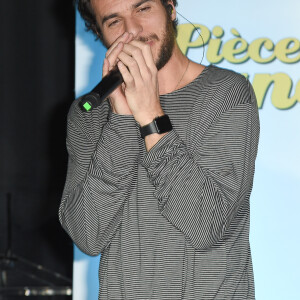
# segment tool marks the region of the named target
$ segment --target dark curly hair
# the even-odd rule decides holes
[[[86,29],[87,31],[91,31],[95,34],[96,38],[96,39],[100,39],[103,43],[103,36],[96,19],[93,9],[91,5],[90,0],[75,0],[78,10],[81,16],[85,22]],[[163,5],[168,13],[168,5],[170,1],[168,0],[160,0]],[[174,31],[177,35],[177,27],[178,21],[177,19],[173,21],[172,22]],[[177,6],[177,0],[172,0],[174,6]]]

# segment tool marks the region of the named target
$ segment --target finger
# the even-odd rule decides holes
[[[136,47],[131,44],[128,44],[124,45],[122,53],[123,52],[124,52],[130,56],[132,56],[137,63],[139,68],[139,71],[141,75],[144,79],[149,79],[149,75],[151,74],[148,66],[147,65],[144,55],[142,51],[139,47]]]
[[[129,45],[132,45],[139,48],[142,52],[146,63],[148,67],[152,70],[156,70],[156,66],[154,60],[150,45],[146,43],[134,40],[133,40],[131,41],[130,41]]]
[[[130,42],[133,38],[133,37],[132,33],[128,33],[126,32],[119,38],[118,38],[108,50],[106,53],[106,57],[109,61],[110,65],[109,70],[111,70],[116,64],[118,60],[117,58],[119,53],[122,51],[123,47],[124,44]]]
[[[128,32],[124,32],[121,36],[117,38],[114,42],[109,48],[106,53],[106,56],[107,58],[114,49],[120,42],[124,42],[122,43],[128,42],[128,39],[130,35]]]
[[[134,57],[127,53],[123,51],[122,51],[119,55],[118,57],[123,64],[127,67],[135,82],[137,82],[142,79],[142,77],[140,67],[138,62]],[[146,67],[144,61],[144,68]],[[144,58],[140,58],[141,61]]]
[[[106,58],[108,60],[109,66],[109,71],[114,68],[116,64],[118,61],[118,56],[123,49],[124,44],[121,42],[119,42],[118,45],[115,46],[113,50]]]
[[[126,86],[126,88],[130,88],[134,86],[135,83],[133,77],[127,68],[125,64],[121,61],[120,60],[117,64],[117,65],[122,76],[125,84]]]
[[[102,72],[102,77],[106,76],[108,74],[109,70],[109,62],[107,58],[105,58],[103,63]]]

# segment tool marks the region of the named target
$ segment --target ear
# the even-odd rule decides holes
[[[168,1],[168,6],[167,4],[168,12],[169,14],[173,22],[174,19],[175,21],[176,15],[176,10],[174,6],[173,1]]]

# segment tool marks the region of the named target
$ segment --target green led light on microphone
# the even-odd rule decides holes
[[[84,109],[87,111],[91,110],[92,106],[87,102],[83,104]]]

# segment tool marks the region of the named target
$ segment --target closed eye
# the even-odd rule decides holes
[[[145,6],[147,7],[143,7],[138,10],[138,12],[145,12],[151,9],[151,7],[149,6]]]
[[[109,27],[116,25],[119,21],[120,20],[115,20],[111,22],[108,24],[108,28]]]

